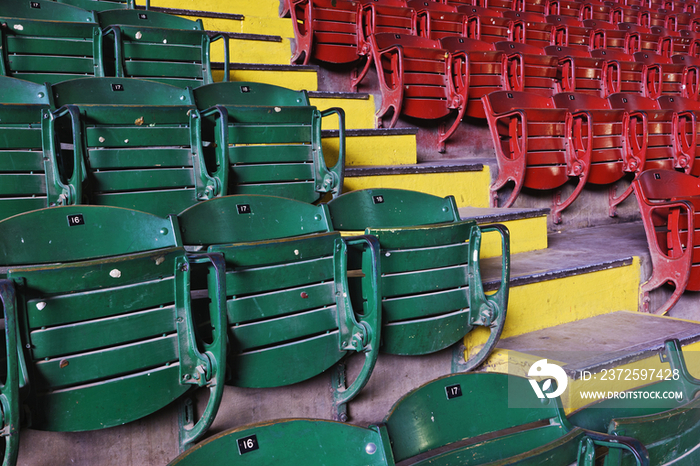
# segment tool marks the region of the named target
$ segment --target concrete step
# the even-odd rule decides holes
[[[217,0],[150,0],[150,7],[155,7],[188,10],[195,10],[220,13],[236,14],[246,16],[262,16],[270,18],[274,18],[278,17],[279,7],[279,0],[264,0],[252,2],[247,0],[231,0],[224,2]],[[142,0],[136,2],[140,4],[146,3]]]
[[[374,118],[375,102],[374,97],[366,93],[336,92],[326,92],[312,91],[308,93],[311,104],[322,110],[333,107],[341,107],[345,112],[345,129],[365,129],[374,128]],[[338,129],[337,119],[333,118],[327,118],[323,120],[322,130],[328,130]]]
[[[511,279],[508,311],[502,338],[508,338],[620,310],[637,311],[639,303],[639,285],[643,277],[648,276],[649,261],[644,232],[641,223],[624,224],[582,229],[567,232],[548,234],[548,249],[512,254],[511,259]],[[500,261],[496,257],[482,260],[482,275],[488,289],[496,289],[500,280]],[[484,329],[476,329],[465,337],[465,351],[472,353],[480,348],[487,336]]]
[[[480,225],[487,225],[497,223],[506,225],[510,233],[510,254],[516,254],[529,251],[542,250],[547,248],[547,221],[548,209],[487,208],[471,207],[461,207],[459,212],[462,219],[473,219]],[[501,253],[501,244],[500,235],[495,232],[486,232],[482,240],[481,253],[481,258],[498,257]]]
[[[416,161],[415,138],[415,131],[411,129],[350,129],[345,131],[346,155],[345,167],[368,168],[375,165],[397,166],[414,165]],[[338,140],[339,130],[326,130],[322,132],[324,153],[328,164],[335,164],[337,158],[339,139]]]
[[[252,61],[249,63],[230,63],[230,81],[250,81],[271,84],[297,90],[301,90],[316,91],[318,83],[317,78],[318,67],[314,65],[281,65],[259,64]],[[214,81],[222,81],[224,67],[223,62],[212,62],[212,72]]]
[[[257,63],[271,65],[288,65],[291,57],[291,49],[290,40],[276,35],[244,34],[223,30],[214,30],[206,29],[211,36],[222,34],[228,36],[229,40],[229,63]],[[212,62],[224,62],[224,49],[223,42],[220,40],[212,43],[210,54]]]
[[[443,197],[454,194],[458,207],[488,207],[488,184],[490,180],[489,172],[482,164],[459,161],[439,161],[441,162],[421,163],[410,165],[380,165],[356,167],[348,166],[345,173],[344,189],[348,191],[377,187],[407,189],[425,192]]]
[[[652,379],[648,371],[666,370],[671,366],[660,361],[659,356],[667,339],[676,338],[685,346],[684,351],[686,361],[692,374],[700,374],[700,352],[700,322],[696,322],[629,311],[617,311],[555,326],[517,336],[501,339],[483,370],[503,372],[525,376],[534,362],[543,359],[562,367],[568,378],[567,389],[562,396],[562,402],[568,414],[601,398],[592,396],[591,392],[611,392],[628,390],[658,381],[658,377]],[[633,369],[646,370],[647,377],[634,376]]]

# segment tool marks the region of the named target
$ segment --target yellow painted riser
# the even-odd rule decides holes
[[[501,249],[500,236],[495,232],[486,232],[482,238],[482,246],[480,256],[483,259],[491,257],[501,257]],[[525,248],[531,248],[537,241],[523,241],[521,246],[519,241],[515,240],[511,235],[511,253],[522,252],[533,250]],[[513,223],[522,222],[529,222],[533,226],[533,230],[539,229],[534,224],[540,220],[537,217],[532,219],[518,220],[513,221],[501,222],[511,230],[518,230],[522,227],[517,226],[513,226]],[[342,236],[355,236],[365,234],[365,231],[341,231]],[[545,241],[546,244],[546,236]]]
[[[229,61],[233,63],[274,64],[289,65],[291,56],[291,47],[289,39],[283,38],[281,42],[277,42],[253,40],[231,39],[229,45]],[[211,61],[216,62],[224,62],[224,58],[223,45],[221,40],[212,43],[211,49]]]
[[[246,15],[257,16],[266,16],[272,18],[277,18],[279,10],[279,0],[258,0],[254,1],[246,0],[229,0],[225,1],[217,0],[150,0],[150,6],[182,9]],[[141,5],[145,4],[145,0],[137,0],[137,4]]]
[[[416,140],[414,135],[389,135],[387,136],[351,136],[345,138],[346,150],[345,167],[381,165],[385,166],[416,164]],[[336,162],[339,148],[339,138],[324,138],[322,142],[326,163],[333,166]],[[351,179],[346,178],[346,183]]]
[[[511,254],[515,254],[523,252],[545,249],[547,248],[547,216],[538,217],[500,222],[502,224],[506,225],[510,232],[510,250]],[[501,255],[501,236],[496,232],[487,232],[482,236],[481,254],[481,258],[496,257]]]
[[[246,81],[277,85],[295,90],[306,90],[313,91],[317,90],[317,75],[315,71],[279,71],[257,70],[231,70],[230,75],[230,81]],[[223,81],[223,70],[213,70],[212,73],[214,81]]]
[[[316,106],[319,110],[323,110],[334,107],[341,107],[345,112],[345,125],[346,129],[370,129],[374,128],[374,112],[375,108],[374,97],[370,95],[368,99],[351,99],[323,98],[311,97],[310,100],[311,105]],[[338,129],[338,121],[336,117],[323,118],[322,127],[323,130],[329,130]]]
[[[484,166],[483,171],[469,172],[409,174],[403,175],[387,175],[360,177],[346,177],[344,181],[344,191],[349,191],[379,187],[388,188],[406,189],[424,192],[442,197],[454,195],[458,206],[489,207],[488,187],[491,179],[488,167]]]
[[[590,380],[586,381],[579,379],[573,380],[569,377],[567,389],[561,397],[561,400],[567,415],[597,401],[591,398],[584,398],[581,392],[605,392],[614,391],[619,392],[634,389],[654,382],[648,379],[647,382],[630,380],[616,381],[607,381],[595,380],[596,375],[594,373]],[[489,372],[499,372],[526,377],[531,366],[542,357],[506,350],[497,349],[489,358],[488,362],[484,365],[482,369]],[[655,370],[664,369],[664,376],[666,369],[670,369],[670,364],[662,363],[657,355],[651,357],[618,366],[614,369],[631,370],[638,369]],[[700,358],[694,357],[686,357],[686,362],[691,375],[700,378]],[[683,347],[683,352],[700,351],[700,341]],[[548,360],[549,363],[559,363],[553,360]]]
[[[631,265],[520,286],[515,286],[510,288],[508,309],[502,339],[519,335],[620,310],[637,310],[637,296],[640,279],[640,271],[639,258],[635,256]],[[466,335],[464,341],[466,358],[477,351],[485,342],[489,332],[484,327],[477,327]]]
[[[253,34],[270,35],[288,38],[294,37],[294,31],[292,25],[291,20],[287,18],[272,18],[257,16],[249,16],[247,14],[243,20],[237,20],[213,18],[201,18],[204,26],[206,30],[215,31],[221,31],[237,33]],[[197,19],[197,16],[187,17],[189,19]]]

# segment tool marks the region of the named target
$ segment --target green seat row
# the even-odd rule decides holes
[[[604,455],[604,447],[611,453],[621,450],[633,455],[638,465],[649,465],[648,453],[641,443],[629,437],[602,434],[576,427],[566,420],[559,397],[542,400],[536,396],[527,378],[498,373],[462,373],[447,376],[428,383],[408,393],[395,403],[382,423],[365,428],[319,420],[306,419],[274,421],[227,431],[208,439],[175,459],[170,465],[186,466],[203,464],[240,465],[283,464],[288,465],[327,464],[392,466],[396,464],[428,465],[503,465],[510,464],[533,465],[549,464],[558,465],[594,465],[597,455]]]
[[[130,422],[164,406],[197,385],[210,387],[209,405],[195,424],[190,403],[182,403],[181,444],[183,450],[201,436],[214,419],[224,383],[247,387],[275,387],[296,383],[334,369],[334,401],[339,419],[347,419],[346,404],[367,384],[385,337],[387,351],[399,354],[424,354],[456,343],[475,325],[502,326],[507,302],[509,258],[507,229],[503,232],[503,282],[496,296],[485,297],[479,275],[480,228],[472,221],[459,221],[454,199],[396,190],[374,190],[340,197],[332,207],[270,196],[250,195],[225,196],[199,203],[168,219],[128,209],[85,205],[55,207],[21,214],[0,222],[0,267],[6,323],[6,381],[2,399],[9,455],[16,454],[20,386],[28,394],[24,400],[32,428],[60,431],[90,430]],[[444,283],[427,294],[457,294],[458,309],[416,313],[416,306],[396,309],[384,303],[394,298],[381,292],[386,282],[379,255],[397,242],[386,242],[380,233],[344,238],[338,231],[346,208],[368,219],[367,227],[384,214],[372,207],[392,209],[396,233],[403,232],[401,248],[434,249],[436,256],[453,255],[459,260],[427,268],[425,255],[405,256],[399,263],[411,280],[404,286],[403,299],[414,293],[419,299],[426,291],[414,288],[415,276],[425,274],[425,283],[438,283],[427,276],[438,272]],[[346,388],[341,361],[349,353],[364,353],[364,367]],[[135,403],[124,403],[131,393],[139,395]],[[421,346],[414,339],[432,337]],[[406,207],[429,213],[418,216]],[[391,313],[391,323],[382,317]],[[374,199],[362,206],[362,199]]]
[[[569,420],[575,425],[616,435],[632,436],[647,445],[652,465],[673,464],[679,466],[700,464],[700,396],[700,380],[692,376],[689,372],[678,340],[667,340],[665,344],[665,351],[660,354],[661,361],[669,364],[670,368],[664,371],[664,380],[647,385],[632,391],[633,396],[624,399],[614,398],[601,401],[577,411],[569,416]],[[610,455],[607,465],[633,464],[633,460],[621,451]],[[673,398],[662,398],[664,393],[682,394]],[[643,403],[639,400],[650,400]]]
[[[0,38],[3,44],[0,65],[0,74],[40,83],[48,82],[54,84],[65,80],[88,76],[138,77],[151,79],[183,87],[212,83],[210,53],[211,43],[220,39],[224,41],[225,70],[224,80],[228,80],[228,35],[209,36],[200,19],[194,21],[161,12],[125,9],[122,3],[114,4],[116,9],[100,11],[85,10],[79,7],[48,0],[34,1],[8,1],[0,3]],[[91,7],[100,2],[82,0],[82,6]]]
[[[0,218],[43,207],[86,203],[131,208],[163,216],[175,214],[200,201],[228,194],[243,193],[278,195],[313,203],[327,193],[338,194],[342,185],[344,161],[344,115],[341,109],[320,110],[310,105],[306,92],[255,83],[217,83],[190,90],[151,81],[123,78],[82,78],[48,86],[5,77],[0,77],[0,210]],[[338,162],[330,169],[326,166],[321,145],[321,118],[337,114],[341,130]]]

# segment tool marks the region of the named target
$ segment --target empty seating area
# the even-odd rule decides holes
[[[0,0],[0,302],[4,344],[0,344],[0,448],[3,466],[57,464],[415,464],[692,465],[700,462],[700,356],[700,234],[700,138],[700,5],[694,0],[235,0],[228,2],[177,0]]]

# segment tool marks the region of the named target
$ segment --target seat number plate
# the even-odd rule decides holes
[[[85,224],[83,214],[75,214],[67,216],[68,222],[69,227],[71,227]]]
[[[462,393],[461,386],[458,384],[454,385],[453,385],[445,387],[447,399],[451,399],[462,396]]]
[[[259,449],[259,447],[256,435],[252,435],[250,436],[238,439],[237,440],[239,455],[242,455],[253,451]]]
[[[40,9],[41,7],[41,6],[40,2],[30,2],[30,7],[36,9]]]
[[[384,203],[384,197],[381,195],[375,195],[377,196],[372,196],[374,204],[379,204]]]
[[[251,214],[252,212],[250,205],[246,204],[238,204],[236,205],[238,213],[239,214]]]

